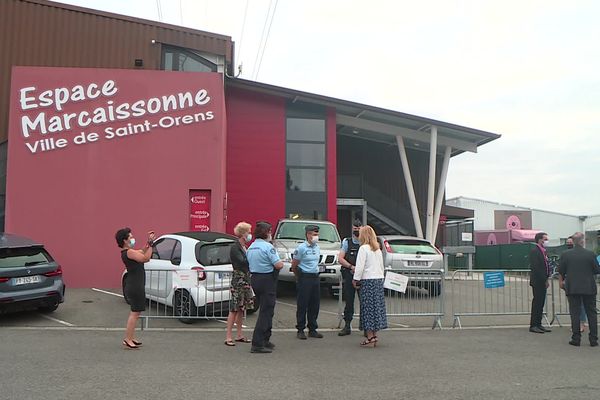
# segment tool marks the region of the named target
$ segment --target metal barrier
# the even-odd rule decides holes
[[[563,289],[560,289],[559,284],[558,275],[556,272],[552,277],[550,281],[551,286],[552,304],[552,319],[549,324],[553,324],[556,321],[562,328],[562,324],[560,320],[560,316],[566,316],[570,318],[570,314],[568,300],[566,295]],[[596,277],[596,284],[598,288],[598,292],[600,293],[600,281]],[[597,300],[597,309],[600,304],[600,300]]]
[[[457,327],[462,328],[461,317],[468,316],[489,316],[530,315],[531,309],[532,292],[529,285],[529,278],[530,270],[479,270],[473,271],[455,270],[451,278],[451,290],[453,319],[453,328]],[[497,281],[489,280],[486,288],[486,273],[496,273]],[[543,316],[547,324],[549,324],[546,309],[551,302],[547,299]]]
[[[438,328],[442,328],[442,318],[444,314],[444,270],[402,269],[386,269],[384,273],[392,272],[401,274],[409,277],[409,283],[405,293],[385,289],[385,293],[386,313],[387,317],[434,317],[432,329]],[[341,325],[343,320],[344,304],[342,290],[340,290],[338,296],[338,329]],[[354,317],[360,318],[360,313],[355,312],[360,307],[355,307],[355,311]],[[342,287],[343,280],[340,275],[339,287]]]
[[[209,268],[210,267],[188,270],[164,269],[146,269],[146,277],[145,292],[147,304],[146,309],[140,316],[143,320],[142,328],[147,327],[149,319],[178,319],[185,323],[190,323],[194,320],[211,320],[226,319],[231,297],[230,282],[232,274],[231,267]]]

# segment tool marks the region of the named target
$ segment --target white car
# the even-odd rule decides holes
[[[152,257],[145,265],[146,280],[145,287],[146,298],[151,302],[145,314],[160,316],[178,316],[181,322],[189,323],[195,317],[219,315],[228,311],[230,296],[230,280],[233,269],[229,259],[230,249],[237,239],[231,235],[215,232],[182,232],[160,236],[154,243]],[[157,305],[170,306],[171,310]],[[124,271],[123,280],[124,285],[126,273]]]
[[[321,255],[319,260],[320,276],[320,281],[322,285],[327,286],[331,294],[335,294],[335,289],[339,284],[340,270],[341,266],[338,261],[338,256],[341,246],[341,242],[339,234],[335,225],[328,221],[303,220],[291,219],[284,219],[279,221],[274,234],[273,244],[284,264],[278,275],[278,280],[285,282],[295,282],[296,280],[291,268],[291,262],[294,252],[299,245],[305,241],[305,225],[317,225],[319,228],[319,246]]]

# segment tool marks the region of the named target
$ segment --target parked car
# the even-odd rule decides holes
[[[413,271],[439,271],[444,269],[443,262],[443,256],[441,252],[427,240],[416,237],[406,236],[377,236],[382,250],[385,268],[399,273]],[[441,288],[442,282],[438,279],[431,279],[424,274],[418,279],[410,279],[409,284],[422,288],[427,290],[431,296],[438,296],[441,292]]]
[[[227,234],[216,232],[182,232],[160,236],[154,243],[151,259],[145,264],[146,281],[145,288],[146,298],[153,302],[173,307],[173,312],[183,323],[192,323],[192,316],[217,314],[228,312],[230,296],[230,281],[233,269],[229,256],[231,246],[237,241],[236,237]],[[126,270],[123,274],[123,289],[125,282]],[[255,310],[248,310],[249,314]]]
[[[62,268],[51,256],[42,244],[27,238],[5,233],[0,233],[0,311],[6,311],[35,308],[43,312],[54,312],[64,300],[65,286],[62,277]]]
[[[291,262],[293,254],[297,247],[305,241],[305,226],[310,224],[319,226],[319,236],[320,258],[319,262],[320,272],[320,282],[327,287],[332,295],[336,293],[334,287],[339,284],[340,270],[341,266],[338,261],[338,256],[341,246],[341,240],[337,229],[335,225],[328,221],[303,220],[295,219],[283,219],[278,222],[275,232],[273,244],[285,266],[280,271],[278,279],[284,282],[295,282],[295,277],[291,269]]]

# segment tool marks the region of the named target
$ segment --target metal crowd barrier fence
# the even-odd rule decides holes
[[[444,270],[402,269],[386,269],[384,273],[393,272],[407,276],[409,280],[406,293],[385,289],[386,317],[433,317],[433,324],[432,329],[438,328],[442,328],[442,319],[444,315]],[[341,289],[338,294],[338,328],[341,327],[344,315],[344,307],[343,292]],[[358,321],[360,318],[359,296],[356,296],[354,318]],[[343,287],[343,280],[340,275],[339,287]]]
[[[551,288],[550,289],[552,297],[552,319],[550,323],[552,325],[555,321],[559,324],[557,325],[563,327],[560,319],[561,316],[566,316],[570,318],[570,314],[568,300],[564,290],[560,289],[559,284],[558,275],[559,274],[555,273],[550,281]],[[598,276],[596,279],[596,284],[600,294],[600,282]],[[600,300],[597,300],[597,309],[600,304]],[[570,320],[568,323],[570,324]]]
[[[453,314],[453,328],[457,327],[462,328],[461,317],[530,315],[531,309],[532,292],[529,285],[529,278],[530,270],[478,270],[474,271],[456,270],[451,277],[451,303]],[[547,308],[550,303],[547,299],[543,317],[548,325]]]
[[[231,268],[206,267],[200,267],[190,270],[160,269],[146,269],[145,293],[146,297],[146,309],[140,316],[143,322],[142,328],[147,327],[149,319],[177,319],[185,323],[190,323],[196,320],[217,320],[226,319],[231,299],[230,285],[232,274]]]

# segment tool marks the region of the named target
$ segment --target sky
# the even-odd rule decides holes
[[[481,147],[477,154],[465,153],[451,159],[447,183],[447,198],[464,196],[577,215],[600,214],[600,24],[596,21],[600,11],[599,1],[507,0],[498,1],[312,0],[61,0],[66,3],[180,25],[230,36],[236,43],[236,66],[242,64],[242,78],[381,107],[501,134],[501,138]]]

